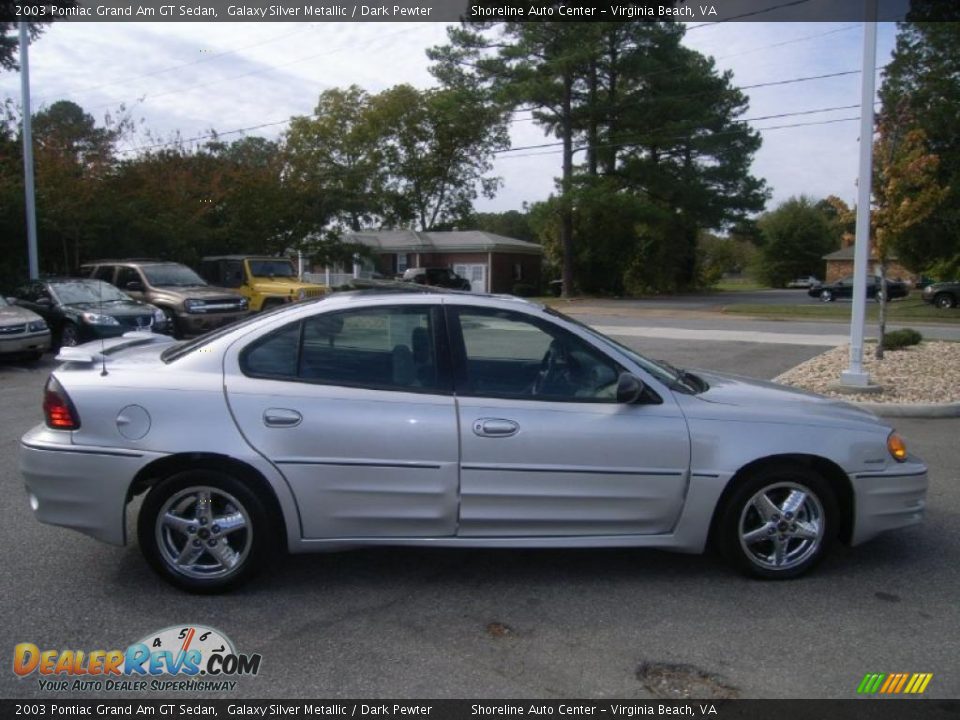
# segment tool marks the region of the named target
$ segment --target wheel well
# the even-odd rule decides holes
[[[214,453],[198,453],[194,452],[168,456],[155,461],[142,468],[134,478],[128,490],[126,500],[128,504],[134,497],[147,491],[157,483],[165,478],[182,471],[202,469],[229,473],[259,491],[275,519],[286,534],[286,528],[284,518],[277,496],[270,484],[259,471],[247,464],[234,458]]]
[[[813,470],[826,480],[835,492],[840,514],[839,540],[848,544],[852,536],[854,507],[852,486],[846,473],[835,462],[819,456],[804,454],[784,454],[757,459],[740,468],[727,484],[714,510],[710,530],[711,541],[715,536],[719,518],[727,500],[740,483],[757,471],[772,465],[794,464]]]

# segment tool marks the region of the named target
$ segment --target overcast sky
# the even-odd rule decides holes
[[[446,41],[444,23],[62,23],[55,23],[31,48],[31,82],[34,111],[59,99],[73,100],[99,120],[123,103],[142,124],[139,134],[127,143],[131,148],[152,143],[145,130],[165,141],[178,129],[185,139],[205,134],[212,128],[221,132],[279,122],[245,134],[277,137],[289,116],[312,113],[319,93],[326,88],[356,84],[373,93],[405,81],[421,88],[433,85],[424,49]],[[730,22],[690,29],[684,42],[716,60],[719,68],[732,70],[738,86],[850,71],[857,73],[832,78],[745,90],[751,99],[747,119],[859,104],[863,32],[861,23],[788,23]],[[852,203],[855,193],[859,125],[858,121],[766,130],[752,172],[766,179],[774,195],[768,207],[801,192],[819,198],[833,193]],[[560,172],[560,154],[541,151],[506,153],[496,159],[494,171],[505,183],[495,199],[478,201],[479,210],[504,211],[548,197]],[[856,117],[860,112],[856,108],[755,121],[756,128]],[[521,112],[511,126],[514,148],[552,141]],[[879,24],[877,67],[888,62],[897,31],[892,23]],[[0,97],[19,99],[19,74],[0,73]]]

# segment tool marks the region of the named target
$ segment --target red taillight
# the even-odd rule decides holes
[[[54,377],[50,376],[44,390],[43,409],[47,426],[54,429],[75,430],[80,427],[79,417],[69,397],[61,385]]]

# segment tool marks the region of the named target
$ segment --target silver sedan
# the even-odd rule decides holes
[[[713,543],[734,566],[758,578],[793,578],[815,566],[836,539],[856,545],[884,531],[921,522],[928,472],[895,432],[872,414],[837,401],[767,383],[708,372],[679,370],[648,358],[551,309],[513,298],[435,292],[345,293],[268,312],[186,343],[139,333],[63,350],[44,392],[45,423],[24,434],[19,462],[36,518],[121,546],[126,542],[125,507],[132,498],[146,492],[137,523],[138,542],[149,564],[164,578],[189,591],[219,591],[249,578],[280,546],[297,553],[377,545],[550,548],[651,547],[698,553]]]

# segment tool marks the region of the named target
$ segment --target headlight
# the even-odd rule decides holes
[[[247,310],[249,305],[248,299],[244,297],[242,299],[241,297],[240,305],[243,310]]]
[[[28,332],[38,332],[47,330],[48,328],[44,320],[36,320],[38,321],[33,321],[28,324]]]
[[[205,305],[205,301],[193,299],[186,299],[184,302],[184,307],[187,312],[193,312],[198,309],[203,307]]]
[[[894,431],[890,433],[887,439],[887,448],[891,456],[898,462],[905,462],[907,458],[907,450],[905,442],[897,432]]]
[[[307,297],[306,290],[302,288],[297,292],[297,297],[300,301],[304,300]]]
[[[161,309],[157,308],[153,312],[153,318],[155,324],[165,324],[166,320],[166,315]]]
[[[118,326],[120,323],[112,316],[88,312],[82,313],[82,319],[89,324],[93,325],[108,326]]]

